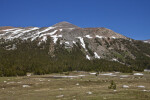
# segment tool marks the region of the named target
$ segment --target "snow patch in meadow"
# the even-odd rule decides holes
[[[55,96],[58,98],[64,97],[64,95],[57,95],[59,96]]]
[[[79,84],[80,83],[75,84],[78,86]]]
[[[77,75],[81,77],[86,76],[84,75]]]
[[[125,85],[121,86],[124,88],[129,88],[129,86]]]
[[[139,73],[134,73],[134,75],[139,76],[143,76],[145,74]]]
[[[5,84],[7,81],[4,81]]]
[[[90,91],[89,92],[85,92],[90,95],[91,94],[93,93]]]
[[[90,73],[88,74],[94,75],[97,73],[95,72],[94,73]]]
[[[22,85],[23,88],[31,87],[29,85]]]
[[[107,73],[103,74],[99,74],[99,75],[110,76],[118,76],[113,74],[113,73]]]
[[[16,82],[11,81],[13,82],[9,82],[6,84],[14,84]]]
[[[63,88],[59,88],[59,90],[65,90]]]
[[[140,88],[145,88],[145,86],[139,85],[139,86],[136,87]]]
[[[65,78],[75,78],[79,76],[52,76],[55,78],[60,78],[58,77]]]
[[[144,72],[150,72],[150,69],[144,69]]]
[[[129,75],[120,75],[120,77],[125,78],[129,77]]]
[[[150,90],[144,90],[146,89],[142,90],[144,92],[150,92]]]
[[[99,75],[104,75],[109,76],[114,74],[112,73],[107,73],[105,74],[101,74]]]
[[[118,90],[113,90],[115,92]]]

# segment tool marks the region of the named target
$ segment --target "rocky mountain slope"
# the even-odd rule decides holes
[[[150,39],[146,40],[145,40],[142,42],[149,43],[150,43]]]
[[[96,66],[102,65],[107,67],[109,66],[116,67],[113,65],[101,63],[104,62],[111,63],[110,61],[129,67],[130,66],[136,66],[136,70],[141,68],[150,67],[150,44],[139,41],[134,40],[106,28],[81,28],[70,23],[66,22],[61,22],[52,26],[39,28],[40,27],[0,27],[0,59],[4,59],[0,61],[0,66],[9,66],[7,62],[13,63],[15,67],[18,66],[22,66],[21,68],[28,68],[29,71],[33,71],[33,67],[42,66],[55,66],[55,71],[62,68],[58,66],[66,67],[72,70],[77,70],[77,65],[81,67],[78,69],[81,70],[85,69],[80,66],[85,66],[86,70],[90,68],[90,65],[92,65],[94,70],[96,69],[98,70]],[[99,63],[99,65],[94,65],[95,59],[97,64]],[[57,65],[56,61],[60,63],[62,64]],[[27,69],[24,69],[27,73]],[[55,72],[53,71],[50,70],[50,72]],[[120,66],[119,64],[115,66]],[[100,69],[103,70],[105,69]]]
[[[38,40],[38,45],[40,45],[42,43],[47,41],[47,38],[52,38],[53,42],[53,46],[54,45],[56,44],[58,40],[60,40],[60,44],[64,44],[65,46],[65,48],[72,48],[73,46],[73,44],[79,43],[82,48],[83,48],[86,55],[87,59],[91,59],[88,49],[89,49],[94,53],[95,57],[95,58],[99,58],[103,57],[103,54],[107,52],[109,52],[110,49],[114,49],[113,47],[105,48],[105,46],[104,46],[106,42],[109,44],[109,42],[113,41],[115,39],[123,39],[130,40],[130,39],[120,34],[116,33],[111,30],[104,28],[81,28],[67,22],[60,22],[62,23],[58,23],[50,27],[45,27],[41,28],[35,27],[29,27],[25,28],[17,27],[5,27],[0,28],[0,39],[4,39],[6,41],[10,41],[15,39],[28,40],[32,41],[37,40]],[[87,43],[88,45],[88,46],[86,45]],[[100,44],[102,45],[99,45]]]

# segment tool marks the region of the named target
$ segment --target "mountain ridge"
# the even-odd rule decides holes
[[[64,21],[62,22],[60,22],[53,25],[51,26],[53,27],[66,28],[81,28],[77,26],[68,22]]]
[[[27,72],[33,72],[37,74],[66,71],[79,70],[83,70],[90,71],[88,70],[109,71],[113,71],[130,72],[134,70],[141,71],[145,68],[150,68],[150,44],[145,42],[132,39],[115,32],[109,29],[105,28],[79,28],[79,27],[67,22],[62,22],[48,27],[24,27],[26,28],[18,27],[7,27],[1,28],[0,33],[0,72],[0,74],[2,70],[2,75],[7,76],[11,74],[12,75],[11,71],[14,70],[13,75],[17,75],[14,73],[18,73],[19,75],[24,74]],[[9,72],[8,69],[10,70],[10,73],[5,75],[5,73]],[[19,69],[23,69],[23,73],[19,70]]]
[[[133,40],[129,38],[113,31],[109,29],[103,27],[95,28],[81,28],[68,22],[61,22],[48,27],[40,27],[42,28],[36,27],[29,27],[25,28],[15,27],[9,29],[5,29],[0,31],[0,39],[4,39],[6,41],[11,41],[16,39],[20,39],[24,41],[38,41],[37,45],[40,45],[47,42],[48,38],[51,38],[51,46],[52,44],[54,48],[55,44],[56,46],[58,39],[61,45],[64,44],[65,46],[65,48],[71,48],[75,45],[77,45],[77,44],[81,46],[82,50],[86,56],[86,59],[90,60],[96,58],[100,59],[101,58],[106,58],[106,54],[107,55],[111,54],[109,49],[113,50],[117,47],[112,46],[114,45],[110,45],[112,41],[120,39],[124,39],[128,41],[132,41]],[[125,47],[122,46],[122,48],[118,47],[117,48],[121,48],[119,49],[125,50]],[[53,52],[49,53],[53,55],[54,50],[49,50]],[[133,58],[131,54],[130,56]],[[113,58],[111,57],[111,59],[115,59]]]

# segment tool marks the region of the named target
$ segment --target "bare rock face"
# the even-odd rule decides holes
[[[52,57],[55,57],[54,52],[55,48],[54,50],[54,44],[51,40],[50,42],[49,50],[48,54]]]
[[[79,28],[79,27],[68,22],[64,21],[65,22],[56,23],[58,24],[53,25],[53,27],[62,28]]]
[[[11,29],[15,27],[7,26],[2,26],[4,27],[0,27],[0,33],[2,30]]]

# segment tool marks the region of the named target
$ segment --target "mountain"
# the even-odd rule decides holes
[[[61,22],[52,26],[39,28],[40,27],[0,27],[0,60],[1,58],[0,65],[1,70],[0,73],[1,76],[5,76],[18,75],[23,75],[27,72],[33,72],[36,74],[42,74],[54,72],[70,71],[75,70],[83,70],[88,71],[92,70],[103,71],[115,71],[130,72],[134,70],[141,71],[145,68],[150,68],[150,44],[145,43],[141,41],[134,40],[113,31],[109,29],[100,27],[98,28],[81,28],[68,22]]]
[[[103,53],[108,52],[108,49],[113,49],[113,47],[111,47],[107,49],[103,45],[107,42],[109,45],[109,42],[115,39],[124,39],[128,40],[130,39],[120,34],[116,33],[111,30],[104,28],[81,28],[70,23],[66,22],[61,22],[49,27],[45,27],[41,28],[35,27],[19,28],[15,27],[16,28],[11,27],[5,28],[7,29],[0,28],[0,38],[5,40],[6,41],[11,41],[15,39],[28,40],[32,41],[37,40],[39,45],[44,42],[46,42],[48,37],[51,37],[53,40],[53,42],[55,45],[58,39],[60,40],[60,44],[65,44],[66,49],[67,48],[69,48],[73,47],[74,44],[79,43],[86,52],[85,53],[87,57],[88,55],[88,60],[90,57],[89,52],[87,52],[88,49],[92,50],[94,54],[100,57],[101,56],[103,56]],[[97,45],[101,43],[99,42],[103,42],[102,43],[101,45]],[[88,47],[86,47],[87,45],[85,44],[88,44]],[[97,42],[97,43],[94,42],[98,41]]]
[[[149,43],[150,43],[150,39],[146,40],[145,40],[142,42]]]
[[[79,28],[79,27],[68,22],[64,21],[65,22],[56,23],[58,24],[53,25],[53,27],[66,28]]]

